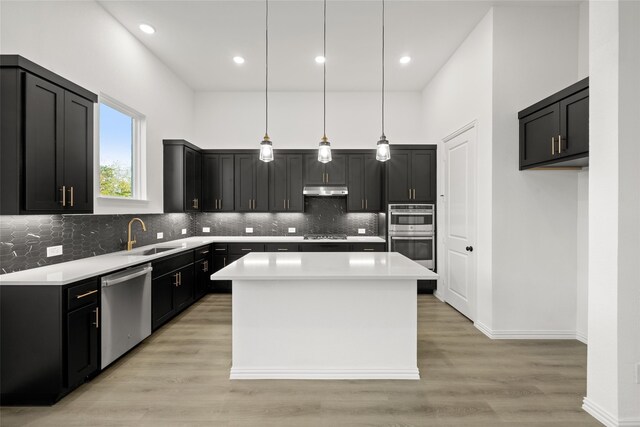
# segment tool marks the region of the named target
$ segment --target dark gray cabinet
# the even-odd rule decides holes
[[[213,262],[212,259],[213,256],[210,245],[206,246],[195,250],[195,276],[194,295],[194,299],[197,300],[206,294],[209,287],[210,277],[212,273]]]
[[[261,161],[256,154],[235,154],[235,210],[241,212],[267,212],[269,208],[269,164]]]
[[[89,213],[93,212],[93,104],[98,101],[96,95],[53,73],[17,55],[0,55],[0,115],[2,119],[0,134],[0,175],[1,189],[0,214]]]
[[[270,167],[270,171],[269,212],[304,212],[303,185],[303,156],[300,154],[283,154],[275,157]]]
[[[165,213],[196,212],[201,210],[202,188],[202,164],[201,155],[198,148],[183,140],[163,140],[163,200]]]
[[[203,180],[202,211],[212,212],[216,211],[227,212],[234,210],[234,154],[221,154],[205,153],[202,157],[202,174]]]
[[[194,275],[194,251],[188,251],[188,252],[160,259],[153,262],[152,283],[152,330],[156,329],[165,323],[190,304],[194,299],[195,278]]]
[[[580,167],[588,165],[589,133],[589,105],[588,82],[587,78],[519,112],[519,133],[520,153],[519,166],[520,170],[544,166],[575,166]]]
[[[81,282],[63,286],[46,285],[20,286],[2,286],[0,302],[0,373],[0,405],[51,405],[82,383],[96,374],[99,369],[100,324],[98,320],[100,304],[98,278],[92,278]]]
[[[382,210],[382,176],[383,164],[375,159],[375,154],[348,154],[348,185],[349,193],[347,197],[347,207],[350,212],[378,212]]]
[[[391,158],[387,163],[387,198],[389,203],[436,203],[436,147],[420,148],[403,148],[391,146]]]
[[[346,164],[347,160],[345,154],[332,153],[332,161],[324,164],[317,160],[317,152],[304,155],[304,185],[312,185],[316,186],[329,185],[346,185]]]

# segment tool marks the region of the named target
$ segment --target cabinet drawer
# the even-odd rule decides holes
[[[214,255],[215,254],[226,254],[228,251],[228,244],[218,243],[212,245]]]
[[[296,252],[299,250],[298,245],[297,243],[272,243],[266,245],[266,252]]]
[[[228,253],[236,255],[243,255],[252,252],[264,252],[264,244],[256,243],[234,243],[228,245]]]
[[[211,252],[211,247],[212,246],[209,245],[195,249],[195,260],[197,261],[208,258],[210,256]]]
[[[382,243],[356,243],[351,245],[351,252],[384,252],[386,246]]]
[[[300,245],[300,251],[303,252],[349,252],[349,244],[343,243],[305,243]]]
[[[194,251],[188,251],[188,252],[179,254],[174,256],[162,259],[153,263],[153,268],[152,277],[154,278],[159,277],[173,271],[190,264],[193,264],[194,260]]]
[[[68,312],[91,303],[97,303],[99,290],[98,287],[98,279],[92,279],[73,286],[72,286],[67,289],[67,306]]]

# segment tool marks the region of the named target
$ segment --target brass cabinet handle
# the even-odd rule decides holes
[[[290,209],[290,199],[287,199],[287,209]]]
[[[283,199],[283,209],[286,209],[286,199]]]
[[[209,261],[205,260],[202,265],[203,266],[203,270],[201,271],[206,272],[208,271],[208,262]]]
[[[367,251],[374,251],[374,249],[372,248],[365,248],[362,250]]]
[[[361,199],[361,209],[364,209],[364,201],[365,200]]]
[[[96,290],[92,290],[92,291],[79,295],[76,296],[76,299],[80,299],[96,293],[99,292]]]
[[[224,251],[227,249],[223,248],[217,248],[214,250],[219,251]]]
[[[562,137],[560,134],[558,137],[558,154],[562,153]]]
[[[555,139],[553,136],[551,139],[551,155],[555,155]]]
[[[243,248],[240,250],[245,251],[250,251],[253,249],[247,248]]]
[[[95,322],[94,324],[97,330],[99,327],[99,307],[96,307],[95,314]]]
[[[179,273],[176,273],[175,276],[175,281],[174,286],[177,287],[179,286]]]
[[[277,251],[288,251],[288,249],[286,248],[278,248]]]
[[[368,210],[368,199],[365,199],[365,210]]]
[[[63,185],[60,189],[60,190],[62,193],[62,206],[65,207],[66,205],[66,187]]]
[[[413,200],[417,199],[416,198],[416,191],[414,187],[413,192]]]
[[[226,267],[226,257],[223,257],[223,266]]]
[[[74,205],[74,188],[72,185],[69,190],[70,194],[70,207],[73,207]]]

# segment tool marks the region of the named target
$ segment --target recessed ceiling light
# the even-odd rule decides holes
[[[409,64],[407,63],[411,62],[411,57],[409,56],[404,56],[400,58],[399,62],[402,64]]]
[[[144,23],[139,25],[139,29],[145,33],[148,34],[154,34],[155,32],[156,31],[154,27],[148,24],[144,24]]]
[[[237,64],[242,64],[246,61],[245,60],[243,57],[239,56],[235,56],[234,58],[233,56],[233,61]]]
[[[325,57],[320,55],[315,57],[315,61],[320,64],[326,63],[324,62],[326,61]]]

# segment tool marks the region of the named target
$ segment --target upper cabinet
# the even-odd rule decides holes
[[[382,177],[383,163],[376,160],[375,152],[368,154],[348,154],[348,186],[347,207],[349,212],[378,212],[382,210]]]
[[[93,209],[93,110],[98,96],[75,84],[17,55],[0,55],[0,114],[2,121],[0,133],[0,174],[1,190],[0,213],[5,215],[59,213],[91,213]]]
[[[389,203],[435,203],[436,199],[436,146],[421,149],[391,146],[391,157],[387,164],[387,198]]]
[[[257,153],[249,154],[235,154],[235,210],[241,212],[268,212],[269,208],[269,164],[259,160]]]
[[[304,212],[303,185],[303,154],[282,154],[275,157],[270,168],[269,212]]]
[[[219,154],[205,153],[202,157],[202,173],[203,181],[202,210],[209,212],[221,211],[225,212],[234,211],[234,154]]]
[[[305,172],[304,185],[315,185],[319,186],[326,185],[346,185],[346,155],[340,154],[332,153],[332,161],[328,163],[322,163],[317,160],[317,152],[312,154],[306,154],[304,157],[304,170]]]
[[[563,167],[580,167],[588,165],[589,131],[589,110],[588,77],[575,84],[519,112],[519,132],[520,154],[519,166],[520,170],[544,166]]]
[[[201,155],[198,148],[183,140],[163,140],[163,147],[164,151],[163,160],[164,171],[163,178],[164,213],[196,212],[201,210],[202,188],[202,164]]]

